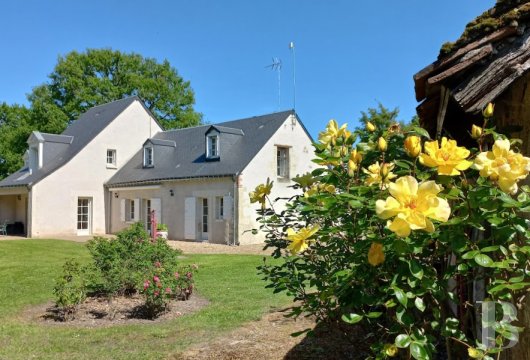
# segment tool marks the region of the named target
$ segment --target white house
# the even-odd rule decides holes
[[[207,125],[177,130],[163,131],[154,117],[136,96],[92,108],[75,121],[60,136],[33,132],[28,141],[27,165],[0,182],[0,222],[6,221],[18,224],[13,229],[22,229],[28,237],[47,237],[114,233],[139,220],[150,230],[149,212],[154,209],[157,221],[168,225],[170,238],[233,244],[263,242],[263,234],[256,236],[247,231],[258,227],[255,221],[257,204],[250,204],[248,193],[268,178],[275,181],[272,197],[291,196],[292,177],[312,170],[312,139],[293,110],[212,125]]]

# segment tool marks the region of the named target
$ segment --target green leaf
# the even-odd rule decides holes
[[[483,267],[490,267],[494,266],[494,262],[488,255],[484,254],[477,254],[474,258],[475,262],[479,265]]]
[[[411,260],[409,263],[409,268],[413,276],[421,280],[423,278],[424,272],[420,264],[415,260]]]
[[[348,315],[345,314],[341,317],[344,322],[351,324],[355,324],[359,322],[363,319],[363,316],[358,314],[351,313]]]
[[[412,342],[410,345],[411,356],[412,355],[414,359],[421,360],[427,360],[430,358],[423,344],[416,342]]]
[[[382,314],[382,312],[371,312],[364,315],[368,318],[379,318]]]
[[[426,309],[423,299],[419,297],[416,297],[414,303],[417,309],[421,311],[422,312]]]
[[[419,135],[428,138],[426,139],[431,139],[429,133],[424,129],[420,127],[412,127],[412,131]]]
[[[405,348],[409,347],[411,340],[409,336],[405,334],[400,334],[396,337],[395,341],[395,345],[399,348]]]
[[[399,303],[401,303],[406,309],[408,302],[407,296],[406,296],[404,291],[396,287],[394,287],[394,292],[397,299]]]
[[[462,258],[468,260],[466,259],[471,259],[475,257],[476,255],[480,253],[480,251],[476,250],[472,250],[462,255]]]

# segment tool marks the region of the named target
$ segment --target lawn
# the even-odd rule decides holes
[[[83,244],[56,240],[0,241],[0,350],[0,359],[26,359],[30,358],[47,359],[147,359],[166,358],[181,351],[193,343],[205,341],[252,320],[257,320],[270,309],[288,306],[289,300],[286,296],[274,295],[265,286],[256,273],[256,268],[261,262],[263,256],[251,255],[186,255],[184,263],[197,263],[200,267],[196,280],[196,286],[199,293],[210,300],[210,305],[196,313],[188,315],[164,323],[126,325],[92,329],[24,323],[17,314],[25,307],[46,302],[52,299],[52,287],[65,259],[74,257],[82,261],[88,261],[88,253]]]

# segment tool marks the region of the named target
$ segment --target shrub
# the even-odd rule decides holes
[[[56,279],[56,283],[53,290],[56,305],[60,310],[61,315],[64,320],[72,319],[75,315],[78,305],[82,303],[86,298],[85,283],[81,266],[75,260],[71,259],[64,262],[62,275]]]
[[[170,247],[164,239],[159,238],[151,240],[141,223],[136,223],[129,228],[117,234],[116,239],[111,239],[96,237],[88,243],[88,248],[93,260],[94,277],[99,281],[92,284],[94,289],[98,289],[103,293],[109,295],[131,293],[137,291],[137,285],[149,268],[156,262],[167,264],[177,264],[177,257],[182,253]]]
[[[166,224],[160,223],[158,224],[157,225],[157,231],[166,231],[167,233],[168,229],[168,226]]]
[[[146,312],[149,317],[154,317],[167,309],[171,299],[187,300],[192,293],[194,285],[193,276],[193,271],[197,269],[196,265],[191,266],[177,267],[173,265],[166,266],[159,262],[155,262],[151,268],[146,273],[143,282],[139,285],[140,291],[144,295],[146,300],[145,304]]]
[[[475,327],[481,316],[476,301],[486,299],[508,311],[507,303],[520,304],[530,286],[530,273],[526,270],[530,259],[529,222],[520,215],[530,212],[530,187],[517,185],[530,171],[530,159],[512,150],[518,141],[511,141],[486,126],[491,123],[492,106],[487,108],[485,124],[472,132],[477,147],[467,149],[448,139],[432,140],[424,129],[412,126],[404,131],[399,125],[383,126],[376,122],[352,133],[332,120],[314,145],[318,168],[311,173],[294,179],[299,193],[288,201],[286,209],[277,214],[269,198],[271,184],[257,186],[250,200],[262,204],[258,218],[266,235],[266,248],[274,248],[273,257],[283,259],[279,264],[265,262],[260,271],[274,292],[286,292],[298,303],[291,310],[294,317],[306,312],[316,316],[318,321],[341,321],[347,324],[362,324],[376,359],[398,356],[405,358],[432,359],[437,354],[455,359],[471,357],[492,360],[508,340],[514,339],[517,328],[505,320],[484,323],[495,335],[484,345]]]

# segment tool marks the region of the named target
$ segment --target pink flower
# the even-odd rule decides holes
[[[159,296],[159,294],[160,294],[158,290],[154,292],[154,296]]]
[[[172,290],[171,292],[171,288],[167,287],[165,290],[166,294],[171,294]]]
[[[154,276],[153,278],[154,282],[158,283],[160,280],[158,276]]]
[[[160,268],[161,267],[161,263],[158,261],[157,260],[154,264],[154,265],[156,268]]]
[[[174,275],[176,279],[179,279],[180,275],[178,272],[174,272],[176,273]]]
[[[193,274],[191,272],[187,272],[186,275],[187,278],[190,279],[192,278]]]
[[[150,281],[148,280],[147,279],[144,283],[144,292],[150,285]]]

